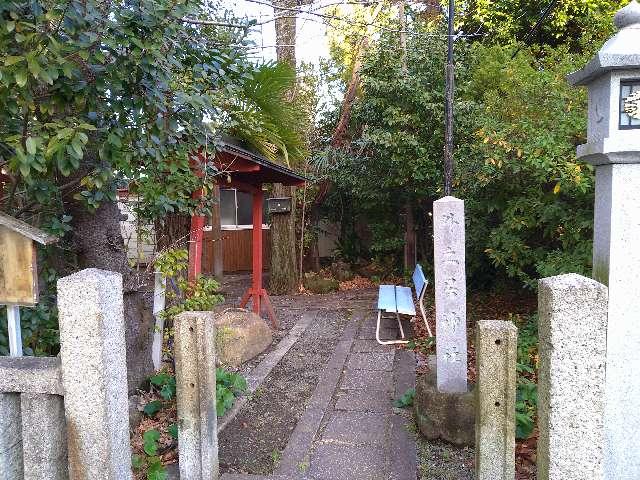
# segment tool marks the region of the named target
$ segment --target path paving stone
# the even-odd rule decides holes
[[[410,412],[393,409],[393,400],[415,384],[415,358],[413,353],[390,346],[379,345],[375,340],[375,312],[370,311],[354,315],[337,345],[306,408],[291,437],[276,471],[269,477],[224,474],[223,480],[415,480],[417,468],[415,440],[408,430],[412,421]],[[395,323],[389,322],[390,327],[382,334],[395,338],[398,332]]]
[[[389,480],[389,468],[387,456],[381,453],[379,448],[370,446],[354,446],[325,444],[317,447],[311,459],[308,473],[315,480]]]
[[[322,443],[336,443],[357,445],[366,444],[375,444],[383,446],[385,442],[389,425],[389,416],[371,413],[353,412],[335,412],[326,427],[321,437]]]
[[[387,353],[396,350],[388,345],[381,345],[374,339],[356,339],[353,344],[352,351],[356,353],[363,352],[382,352]]]
[[[394,351],[388,351],[386,352],[365,352],[351,353],[347,363],[347,368],[351,370],[393,371]]]
[[[365,370],[346,370],[344,376],[341,388],[345,390],[355,389],[368,391],[371,394],[376,391],[391,392],[393,388],[393,375],[384,372]]]
[[[335,408],[336,410],[349,411],[370,412],[379,413],[391,411],[393,399],[391,395],[383,395],[381,391],[375,395],[371,395],[367,392],[363,390],[349,390],[348,392],[338,393]]]

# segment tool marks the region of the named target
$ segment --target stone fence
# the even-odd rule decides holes
[[[601,480],[606,477],[604,464],[605,430],[605,371],[607,359],[607,328],[608,288],[594,280],[575,274],[569,274],[542,279],[539,283],[539,350],[537,479],[542,480]],[[481,480],[515,480],[515,427],[517,330],[511,322],[479,321],[477,330],[476,447],[476,479]]]
[[[0,480],[128,480],[132,479],[128,410],[125,332],[123,309],[122,279],[119,274],[93,269],[88,269],[58,280],[58,302],[61,351],[59,357],[0,357]],[[185,312],[175,318],[175,352],[179,438],[180,476],[182,480],[214,480],[218,478],[218,466],[215,363],[215,330],[211,312]]]
[[[59,357],[0,357],[0,480],[44,479],[51,480],[127,480],[132,478],[128,415],[127,381],[122,286],[120,274],[93,269],[87,269],[58,280],[58,302],[61,351]]]

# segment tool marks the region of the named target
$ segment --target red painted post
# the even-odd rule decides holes
[[[253,210],[252,214],[253,218],[252,249],[253,279],[252,283],[253,311],[260,316],[261,310],[262,278],[263,258],[262,238],[263,238],[262,226],[263,220],[263,192],[260,187],[253,193]]]
[[[189,282],[194,282],[201,273],[202,250],[203,236],[203,229],[205,225],[205,216],[191,216],[191,222],[189,244],[189,259],[188,278]],[[202,189],[199,189],[192,194],[192,198],[202,198]]]

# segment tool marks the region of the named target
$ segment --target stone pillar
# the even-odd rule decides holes
[[[539,433],[537,459],[539,480],[601,480],[603,476],[603,458],[607,309],[607,289],[604,285],[576,274],[569,274],[542,279],[539,283],[539,366],[538,389],[538,419]]]
[[[476,479],[481,480],[513,480],[515,476],[515,420],[516,386],[517,329],[512,322],[492,320],[484,320],[477,323],[476,344],[477,368],[475,429],[476,441]]]
[[[467,393],[467,355],[466,300],[465,247],[465,230],[464,201],[450,196],[435,201],[433,205],[435,285],[436,324],[437,386],[440,392],[455,393]]]
[[[607,341],[605,425],[605,480],[634,480],[640,478],[640,377],[635,373],[640,365],[640,264],[640,127],[640,5],[633,0],[615,15],[615,23],[619,30],[584,68],[570,75],[568,80],[574,85],[587,86],[589,95],[589,118],[586,144],[578,146],[578,157],[595,166],[596,174],[593,268],[593,278],[609,286],[609,305],[606,337]]]
[[[21,415],[20,402],[20,395],[16,393],[0,393],[0,480],[11,480],[22,479],[23,475],[22,448]]]
[[[66,435],[64,404],[63,397],[56,395],[23,393],[21,397],[24,476],[24,480],[68,480],[67,440]]]
[[[86,269],[58,280],[58,298],[62,377],[68,440],[69,480],[131,480],[131,453],[129,437],[125,329],[123,307],[122,278],[120,274],[96,269]]]
[[[174,354],[176,370],[179,462],[181,480],[215,480],[219,478],[216,401],[216,368],[215,349],[216,331],[214,325],[213,312],[186,312],[177,316],[174,321],[175,337],[175,349]]]

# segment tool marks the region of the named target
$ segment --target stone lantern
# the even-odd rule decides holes
[[[605,480],[640,479],[640,377],[637,371],[640,366],[640,5],[633,0],[617,13],[614,20],[619,30],[584,68],[568,76],[570,84],[588,87],[589,101],[587,143],[577,148],[578,157],[595,166],[596,178],[593,265],[593,278],[609,286],[604,427],[605,436],[604,455]]]

